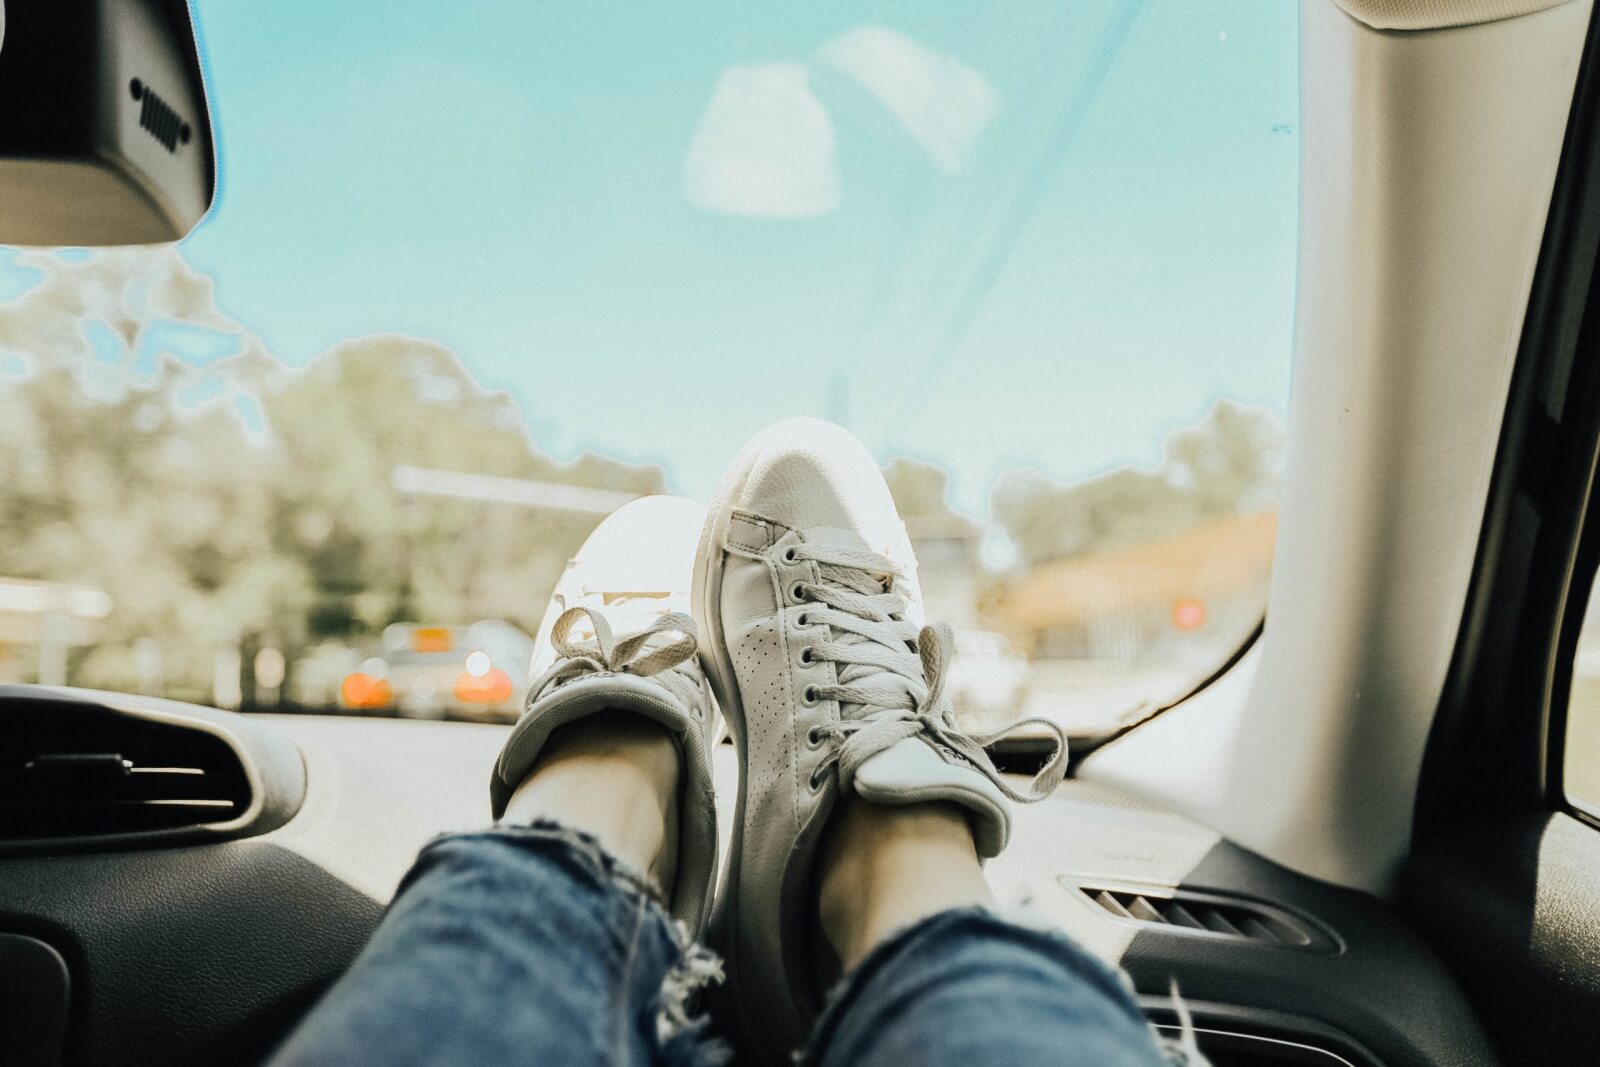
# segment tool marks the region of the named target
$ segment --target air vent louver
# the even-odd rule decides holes
[[[48,704],[42,713],[10,717],[0,738],[0,840],[18,841],[125,834],[227,822],[243,815],[250,805],[250,786],[238,756],[225,740],[204,730],[112,715],[50,715]]]
[[[1121,921],[1166,928],[1172,932],[1224,938],[1290,948],[1329,951],[1335,946],[1333,940],[1316,927],[1280,909],[1258,903],[1178,890],[1171,892],[1080,884],[1069,886],[1104,913]]]

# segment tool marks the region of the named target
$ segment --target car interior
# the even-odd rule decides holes
[[[987,869],[1000,898],[1034,907],[1131,978],[1152,1024],[1172,1034],[1191,1018],[1200,1047],[1217,1067],[1475,1065],[1591,1062],[1600,1043],[1600,814],[1568,796],[1565,728],[1578,639],[1600,557],[1600,274],[1600,32],[1591,0],[1301,0],[1299,243],[1286,449],[1266,619],[1240,653],[1187,696],[1092,736],[1074,736],[1068,777],[1049,800],[1017,811],[1015,843]],[[501,724],[235,712],[148,696],[47,685],[3,685],[0,689],[0,1060],[16,1065],[255,1062],[268,1054],[360,950],[419,847],[437,833],[488,822],[487,772],[508,728]],[[213,134],[195,28],[184,0],[4,0],[0,23],[0,243],[87,246],[177,240],[210,209],[216,184]],[[1019,774],[1040,766],[1036,750],[1014,740],[996,757]],[[719,794],[736,788],[734,748],[719,747]]]

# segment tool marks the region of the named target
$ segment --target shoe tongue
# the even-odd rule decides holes
[[[804,540],[808,543],[876,552],[882,551],[867,542],[858,531],[849,528],[831,527],[809,527],[804,530]]]
[[[904,617],[920,628],[925,622],[915,554],[902,524],[892,538],[881,543],[871,543],[855,529],[832,527],[807,527],[804,533],[805,540],[809,543],[869,551],[887,557],[900,567],[902,574],[897,583],[900,591],[907,596],[908,604]]]

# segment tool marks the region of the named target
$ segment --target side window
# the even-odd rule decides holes
[[[1600,588],[1592,592],[1577,645],[1569,704],[1563,780],[1569,801],[1600,816]]]

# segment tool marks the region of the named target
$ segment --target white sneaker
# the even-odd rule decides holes
[[[671,914],[697,936],[706,916],[716,869],[717,841],[710,758],[717,716],[697,657],[696,626],[689,614],[692,562],[705,511],[697,504],[680,498],[657,496],[634,500],[606,518],[580,547],[556,588],[539,631],[526,707],[498,759],[491,782],[492,809],[498,819],[555,728],[607,708],[635,712],[660,723],[671,732],[682,760],[675,885],[665,888]],[[628,635],[614,638],[613,628]]]
[[[879,804],[949,801],[967,808],[979,854],[990,858],[1004,848],[1009,830],[1008,799],[1040,799],[1059,779],[1065,741],[1053,726],[1060,748],[1026,795],[1004,782],[981,746],[994,737],[970,738],[958,731],[942,689],[949,646],[948,629],[923,628],[913,553],[883,476],[865,449],[847,431],[826,422],[798,418],[771,427],[747,444],[730,469],[707,518],[696,561],[693,602],[708,676],[737,745],[742,777],[728,868],[713,917],[710,939],[728,961],[734,1025],[764,1058],[778,1059],[799,1045],[821,1005],[813,968],[814,857],[824,825],[843,788]]]

